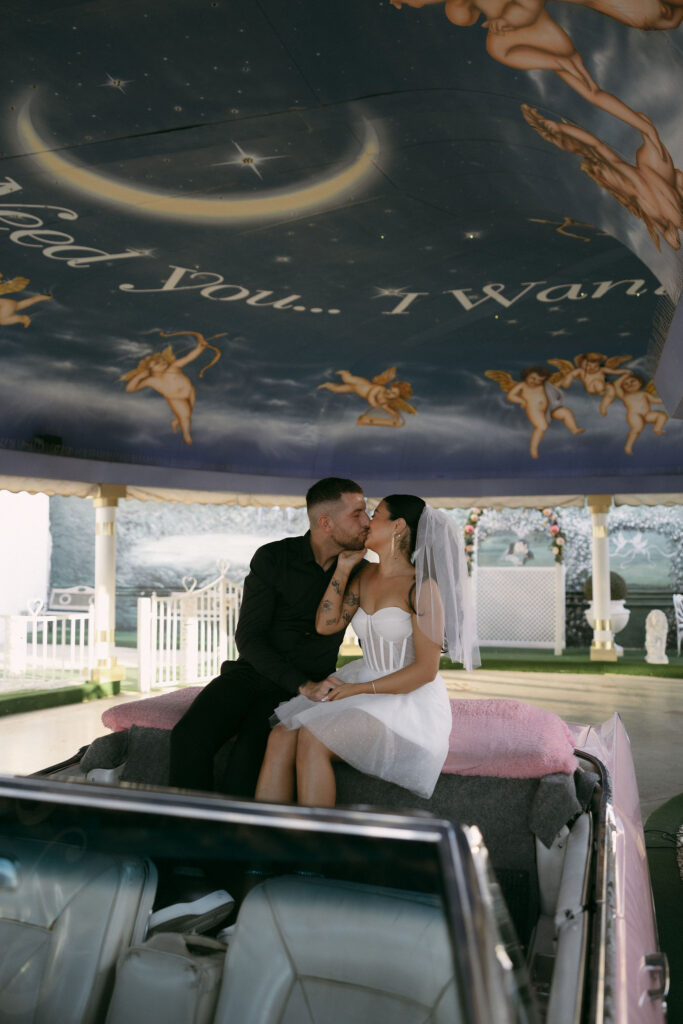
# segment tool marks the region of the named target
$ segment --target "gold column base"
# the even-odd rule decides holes
[[[618,655],[613,645],[608,648],[603,646],[596,646],[594,642],[590,649],[590,661],[615,662],[618,660]]]
[[[101,683],[105,683],[125,680],[126,676],[126,667],[115,664],[107,667],[97,667],[93,669],[89,675],[89,679],[94,682]]]

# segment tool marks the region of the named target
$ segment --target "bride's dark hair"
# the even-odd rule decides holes
[[[404,518],[408,527],[409,535],[401,545],[401,549],[405,551],[410,559],[414,553],[419,519],[425,507],[425,501],[418,496],[406,494],[395,494],[384,497],[384,502],[388,510],[390,520],[395,520],[399,518]]]

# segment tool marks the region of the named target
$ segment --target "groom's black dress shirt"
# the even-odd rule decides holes
[[[200,790],[218,789],[234,796],[253,796],[270,729],[269,719],[278,703],[297,693],[299,686],[308,681],[318,682],[334,672],[343,630],[326,637],[315,632],[316,611],[336,568],[336,559],[328,571],[323,570],[315,561],[308,534],[265,544],[255,553],[245,584],[236,635],[239,660],[223,662],[220,675],[202,690],[172,731],[170,747],[170,785]],[[235,740],[221,768],[214,757],[231,736]]]
[[[339,648],[344,630],[324,636],[315,632],[315,620],[317,609],[336,568],[336,559],[327,572],[315,561],[308,531],[304,536],[288,538],[263,545],[254,555],[244,585],[243,597],[236,634],[239,662],[247,662],[259,674],[290,694],[297,694],[300,686],[308,681],[320,681],[334,672]]]

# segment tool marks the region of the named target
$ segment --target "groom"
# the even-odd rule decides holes
[[[214,788],[213,758],[229,737],[236,737],[219,790],[234,796],[252,797],[270,730],[269,719],[276,705],[299,693],[318,701],[332,688],[326,679],[334,672],[343,631],[327,637],[315,633],[315,613],[333,574],[340,550],[363,550],[370,524],[361,487],[351,480],[331,477],[319,481],[308,490],[306,500],[310,529],[304,536],[287,538],[264,545],[255,552],[245,584],[235,639],[240,658],[222,663],[220,675],[202,690],[171,734],[170,785],[185,788],[210,790]]]

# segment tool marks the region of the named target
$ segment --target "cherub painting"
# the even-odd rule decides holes
[[[531,366],[521,370],[521,381],[516,381],[507,371],[487,370],[484,375],[496,382],[506,394],[508,401],[519,405],[524,409],[533,429],[530,442],[530,454],[533,459],[538,458],[539,445],[553,419],[559,421],[574,435],[583,433],[584,429],[578,427],[573,412],[564,405],[564,396],[556,385],[561,373],[554,373],[548,366]]]
[[[363,413],[358,417],[357,425],[364,426],[402,427],[406,422],[401,413],[416,414],[417,410],[405,400],[412,396],[412,387],[408,382],[395,380],[396,368],[392,367],[369,380],[364,377],[355,375],[346,370],[335,371],[341,377],[342,383],[332,382],[325,382],[319,385],[317,389],[324,389],[337,393],[355,393],[369,404],[371,411]]]
[[[630,360],[632,356],[619,356],[607,357],[601,353],[587,352],[575,356],[573,365],[568,359],[549,359],[548,363],[557,367],[561,374],[557,382],[558,386],[566,389],[570,387],[573,380],[581,380],[588,394],[601,396],[600,413],[605,417],[608,408],[616,396],[615,384],[607,379],[607,374],[618,377],[631,372],[619,366]]]
[[[627,124],[640,133],[642,140],[634,167],[590,133],[564,123],[546,122],[530,107],[522,106],[525,118],[532,127],[554,144],[584,157],[581,168],[631,212],[643,221],[658,248],[660,235],[672,248],[679,249],[678,231],[682,228],[683,180],[652,121],[645,113],[633,109],[617,96],[602,89],[590,74],[572,39],[546,10],[546,0],[445,0],[445,16],[454,24],[463,27],[475,25],[483,14],[483,27],[487,29],[486,48],[491,57],[504,65],[523,70],[550,70],[588,102]],[[655,0],[566,0],[577,6],[588,7],[625,24],[639,29],[664,30],[675,28],[683,21],[683,0],[666,3]],[[419,8],[444,0],[390,0],[395,7],[409,6]]]
[[[589,102],[647,135],[660,151],[664,149],[653,123],[644,113],[635,111],[614,94],[604,91],[591,76],[571,38],[546,10],[546,0],[445,0],[445,11],[447,19],[459,27],[474,26],[483,14],[483,27],[487,29],[486,48],[490,56],[502,64],[521,70],[552,70],[570,87]],[[579,6],[587,6],[634,27],[668,29],[676,26],[680,19],[678,10],[662,14],[666,5],[656,0],[569,0]],[[392,5],[400,9],[404,5],[420,8],[443,0],[391,0]],[[680,2],[669,6],[679,8]]]
[[[679,232],[683,227],[683,173],[676,168],[667,150],[657,145],[644,133],[635,157],[635,165],[631,164],[593,134],[577,125],[565,121],[557,122],[544,117],[533,107],[523,104],[521,109],[526,120],[543,138],[565,151],[583,157],[580,168],[634,216],[643,221],[655,245],[660,249],[660,237],[675,250],[680,248]]]
[[[659,436],[665,433],[663,428],[669,417],[663,409],[655,410],[652,405],[663,405],[662,399],[657,395],[653,380],[647,383],[640,374],[629,372],[615,380],[614,385],[617,395],[622,401],[626,408],[626,421],[630,428],[624,450],[628,455],[632,455],[634,442],[639,437],[647,423],[653,423],[653,432]]]
[[[52,296],[45,294],[36,295],[23,299],[10,299],[3,297],[10,293],[24,290],[30,283],[29,279],[22,277],[16,277],[7,281],[0,282],[0,325],[7,326],[21,322],[26,329],[32,321],[28,315],[20,313],[22,310],[40,302],[50,300]]]
[[[220,356],[220,350],[210,344],[200,333],[191,331],[180,331],[161,335],[168,338],[177,334],[188,334],[196,337],[197,343],[192,350],[181,358],[175,357],[171,344],[162,351],[153,353],[143,358],[135,369],[124,374],[119,378],[126,381],[126,392],[137,392],[146,387],[152,388],[165,397],[173,414],[171,425],[174,434],[180,429],[184,442],[189,445],[193,443],[191,435],[191,421],[196,398],[196,389],[189,377],[182,371],[183,367],[194,360],[208,347],[213,349],[217,354],[213,362]],[[208,366],[201,371],[201,376]]]

